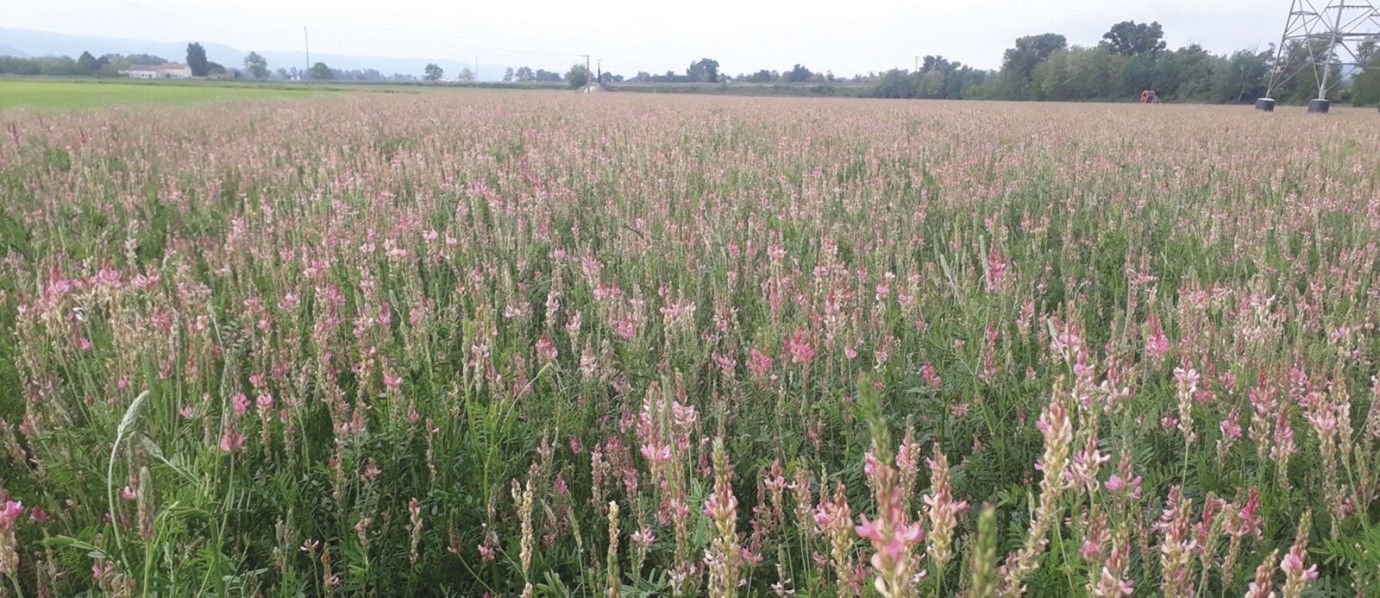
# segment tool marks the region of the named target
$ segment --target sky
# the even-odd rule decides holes
[[[193,40],[226,44],[242,50],[293,50],[302,48],[303,26],[308,28],[312,52],[349,55],[450,59],[563,71],[586,54],[601,62],[604,70],[619,74],[682,72],[693,61],[706,57],[717,60],[725,74],[751,73],[761,69],[785,71],[798,62],[815,71],[846,75],[913,67],[916,56],[936,54],[982,68],[998,68],[1002,53],[1018,36],[1050,32],[1064,34],[1072,45],[1093,45],[1117,21],[1161,22],[1170,48],[1196,43],[1219,54],[1245,48],[1263,48],[1278,39],[1290,4],[1287,0],[982,0],[798,0],[775,2],[744,0],[696,0],[688,3],[651,0],[505,0],[481,2],[442,0],[56,0],[32,1],[12,0],[0,16],[3,26],[73,34],[173,42]]]

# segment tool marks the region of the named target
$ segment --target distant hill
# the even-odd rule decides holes
[[[192,41],[199,41],[206,50],[208,59],[228,67],[240,67],[249,51],[204,40],[192,40],[169,42],[74,35],[34,30],[0,28],[0,55],[24,57],[62,55],[76,58],[85,50],[96,56],[109,53],[128,54],[140,53],[160,56],[172,61],[185,60],[186,46]],[[474,64],[455,60],[431,58],[364,57],[312,52],[312,63],[323,62],[334,69],[349,70],[374,69],[386,75],[397,73],[424,76],[424,65],[435,62],[444,70],[446,78],[452,80],[466,67],[474,68]],[[301,69],[307,68],[306,59],[301,51],[279,51],[254,49],[267,60],[270,69],[297,67]],[[480,64],[478,76],[481,81],[500,81],[508,65]]]

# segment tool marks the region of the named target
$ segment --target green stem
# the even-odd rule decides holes
[[[7,576],[10,580],[14,590],[17,598],[23,598],[24,594],[18,580],[16,575],[12,574]]]

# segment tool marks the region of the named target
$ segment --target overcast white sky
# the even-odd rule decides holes
[[[659,0],[504,0],[480,2],[433,0],[4,0],[0,26],[89,35],[169,41],[195,40],[227,44],[243,50],[290,50],[302,47],[302,26],[310,27],[312,52],[376,56],[440,58],[563,69],[586,53],[602,59],[605,70],[617,73],[680,71],[701,56],[717,59],[725,73],[736,74],[762,69],[786,70],[796,63],[842,75],[912,66],[915,55],[938,54],[980,67],[997,68],[1003,51],[1017,36],[1047,32],[1063,33],[1071,44],[1093,45],[1115,21],[1160,21],[1171,48],[1196,42],[1217,53],[1267,44],[1277,39],[1290,4],[1287,0],[982,0],[799,0],[772,2],[745,0],[696,0],[688,3]]]

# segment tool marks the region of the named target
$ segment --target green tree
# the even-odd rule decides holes
[[[519,82],[531,82],[536,80],[534,72],[529,66],[523,66],[516,69],[514,76],[515,80]]]
[[[566,82],[572,88],[578,89],[587,86],[592,78],[592,76],[588,68],[582,64],[574,64],[571,68],[564,76]]]
[[[97,62],[100,66],[97,72],[97,76],[104,76],[108,77],[119,76],[121,71],[125,71],[129,68],[130,64],[127,57],[117,54],[106,54],[98,58]]]
[[[1156,62],[1154,75],[1156,90],[1161,98],[1173,98],[1180,101],[1208,101],[1212,78],[1212,64],[1216,58],[1196,43],[1176,50],[1163,53]]]
[[[432,82],[440,81],[444,75],[443,69],[438,65],[434,63],[429,63],[424,67],[425,79]]]
[[[718,81],[719,73],[719,63],[715,60],[708,58],[704,58],[691,64],[685,73],[692,81],[713,83]]]
[[[77,62],[78,67],[84,72],[88,74],[94,74],[100,67],[96,58],[88,51],[84,51],[80,56]]]
[[[207,76],[209,69],[209,62],[207,58],[205,50],[200,43],[195,42],[188,44],[187,48],[186,63],[190,67],[193,76],[202,77]]]
[[[937,70],[923,71],[915,74],[916,82],[914,91],[915,97],[925,99],[940,99],[948,97],[949,77],[948,71]]]
[[[1352,91],[1352,103],[1357,106],[1375,105],[1380,102],[1380,55],[1370,60],[1365,71],[1354,79]]]
[[[510,83],[514,81],[515,74],[515,70],[511,67],[507,67],[503,76],[502,81],[506,83]]]
[[[148,54],[129,54],[124,59],[131,65],[158,65],[170,62],[162,57]]]
[[[957,63],[952,63],[941,55],[925,55],[921,63],[920,72],[926,72],[937,71],[946,72],[951,70],[957,66]]]
[[[813,77],[814,73],[804,66],[800,64],[795,64],[794,67],[783,75],[784,80],[789,83],[803,82],[807,82]]]
[[[918,80],[916,84],[915,97],[930,99],[961,99],[967,90],[986,78],[986,71],[980,71],[956,61],[951,61],[939,55],[929,55],[922,59]]]
[[[1317,64],[1326,62],[1330,56],[1335,58],[1336,52],[1329,49],[1329,39],[1317,38],[1304,41],[1294,41],[1284,48],[1282,62],[1270,65],[1282,70],[1286,74],[1291,72],[1296,74],[1277,83],[1272,92],[1274,98],[1284,103],[1301,104],[1319,96],[1318,81],[1313,74]],[[1336,93],[1343,90],[1330,84],[1343,80],[1340,65],[1333,64],[1328,74],[1329,94],[1337,100]],[[1273,57],[1273,52],[1264,57],[1267,61]],[[1363,53],[1371,51],[1361,47]]]
[[[1141,91],[1148,89],[1155,89],[1158,95],[1160,91],[1157,78],[1159,74],[1156,68],[1156,60],[1151,54],[1129,55],[1122,55],[1110,54],[1110,58],[1115,59],[1115,66],[1107,83],[1114,98],[1123,99],[1134,97],[1138,98]],[[1109,54],[1109,50],[1101,47],[1097,49],[1105,54]]]
[[[1141,88],[1137,87],[1133,93],[1128,93],[1119,80],[1134,70],[1126,66],[1134,59],[1114,55],[1104,47],[1085,48],[1076,46],[1055,51],[1035,67],[1025,98],[1030,99],[1057,101],[1076,101],[1122,99],[1138,94]]]
[[[779,74],[777,72],[765,69],[762,69],[755,73],[742,77],[743,80],[756,83],[769,83],[775,81],[779,78]]]
[[[244,60],[244,67],[254,79],[266,79],[270,73],[266,59],[262,56],[255,52],[250,52]]]
[[[1035,65],[1023,98],[1028,99],[1050,101],[1068,101],[1074,99],[1068,73],[1069,50],[1061,49],[1052,53],[1042,61]]]
[[[467,67],[463,67],[457,77],[458,81],[466,83],[472,83],[476,81],[477,77],[474,71]]]
[[[901,69],[891,69],[884,74],[872,92],[873,97],[886,98],[912,98],[916,92],[915,77]]]
[[[317,62],[311,67],[309,74],[309,80],[330,80],[334,78],[333,71],[323,62]]]
[[[1149,24],[1139,23],[1132,21],[1123,21],[1112,26],[1110,30],[1103,35],[1103,40],[1100,45],[1105,46],[1114,54],[1129,56],[1134,56],[1146,54],[1156,55],[1165,50],[1166,44],[1163,40],[1163,28],[1157,21]]]
[[[1007,97],[1014,99],[1026,99],[1035,67],[1049,58],[1052,53],[1067,48],[1067,40],[1063,35],[1050,33],[1025,36],[1015,40],[1015,46],[1004,52],[1001,73],[1005,81]]]
[[[1270,52],[1255,53],[1245,50],[1239,50],[1226,59],[1217,61],[1214,65],[1213,80],[1210,98],[1213,102],[1226,103],[1235,103],[1250,102],[1264,95],[1268,81]]]

